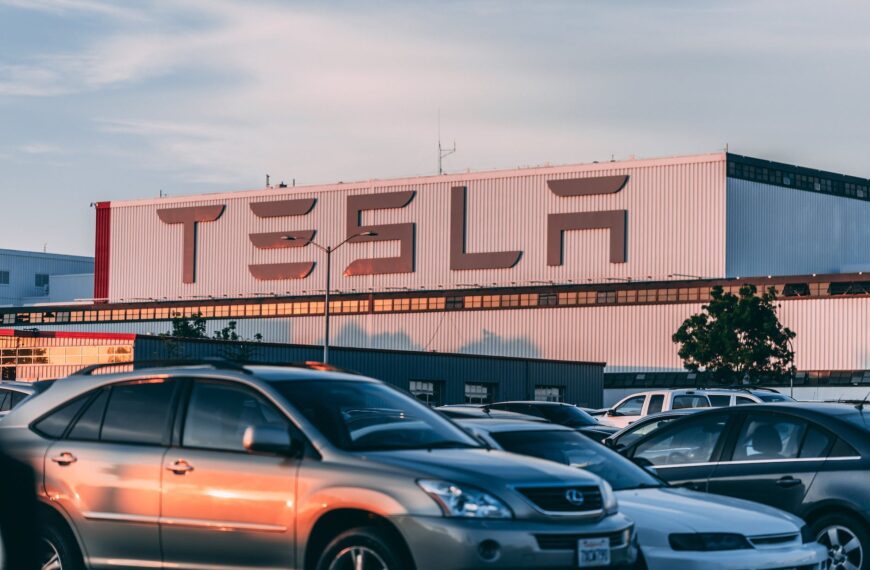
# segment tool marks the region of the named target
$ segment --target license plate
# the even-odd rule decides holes
[[[607,536],[602,538],[591,538],[578,540],[578,566],[582,568],[610,566],[610,541]]]

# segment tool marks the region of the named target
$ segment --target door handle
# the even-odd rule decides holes
[[[72,454],[68,452],[64,452],[56,456],[51,458],[51,460],[61,466],[67,466],[77,461],[77,458]]]
[[[188,462],[182,459],[183,460],[176,460],[171,464],[166,466],[166,469],[178,475],[183,475],[190,471],[194,469]]]
[[[785,476],[775,481],[778,486],[786,488],[798,486],[798,485],[802,484],[802,480],[789,476]]]

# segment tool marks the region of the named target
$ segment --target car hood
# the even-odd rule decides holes
[[[598,477],[585,471],[547,461],[497,450],[477,449],[439,449],[434,451],[420,450],[411,450],[376,452],[365,454],[368,460],[404,469],[424,477],[429,477],[490,488],[495,484],[518,486],[525,484],[544,485],[598,485],[600,481]]]
[[[798,532],[803,525],[801,519],[783,511],[753,502],[683,489],[661,488],[616,491],[620,510],[637,524],[639,538],[642,545],[650,542],[667,544],[667,535],[673,533],[738,532],[747,536],[785,534]]]

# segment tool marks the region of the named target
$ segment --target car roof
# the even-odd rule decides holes
[[[511,419],[507,420],[497,419],[456,419],[455,422],[462,426],[469,427],[478,428],[491,433],[495,433],[515,431],[552,431],[577,432],[574,429],[556,424],[524,421]]]
[[[510,401],[502,401],[496,402],[490,405],[511,404],[543,405],[546,406],[563,406],[578,407],[574,405],[564,402],[541,401],[533,400],[512,400]],[[485,404],[481,406],[485,407],[489,405]]]

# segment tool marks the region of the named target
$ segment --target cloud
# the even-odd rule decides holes
[[[133,8],[131,4],[126,6],[93,0],[0,0],[0,7],[5,7],[51,13],[57,15],[63,15],[71,13],[89,13],[125,19],[142,16],[142,12]]]

